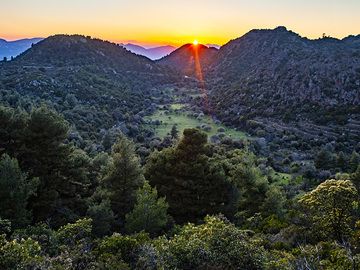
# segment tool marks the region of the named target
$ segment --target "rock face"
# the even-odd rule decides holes
[[[273,30],[253,30],[242,37],[231,41],[220,49],[207,76],[211,90],[213,105],[221,116],[234,119],[241,115],[251,118],[255,116],[278,117],[287,120],[298,120],[303,118],[316,119],[320,121],[343,121],[351,114],[360,114],[360,36],[351,36],[342,40],[327,37],[316,40],[310,40],[288,30],[284,27],[279,27]]]
[[[203,73],[209,66],[213,61],[219,50],[213,47],[208,47],[200,44],[196,45],[192,44],[186,44],[181,47],[173,52],[169,55],[159,60],[157,63],[163,66],[166,66],[175,69],[188,76],[198,76],[199,70]]]

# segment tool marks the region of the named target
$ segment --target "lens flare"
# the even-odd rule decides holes
[[[193,42],[193,46],[194,44],[195,46],[199,44],[198,40],[194,40]]]
[[[204,109],[207,114],[211,114],[211,110],[208,97],[208,92],[207,92],[204,78],[201,64],[200,59],[200,55],[199,49],[200,51],[201,47],[195,46],[199,43],[195,44],[196,39],[193,44],[194,44],[195,47],[193,49],[194,54],[195,70],[195,74],[197,79],[198,79],[200,87],[200,90],[203,95],[203,105]]]

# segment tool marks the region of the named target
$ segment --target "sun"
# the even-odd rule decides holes
[[[194,44],[195,46],[199,44],[198,40],[194,40],[193,42],[193,46]]]

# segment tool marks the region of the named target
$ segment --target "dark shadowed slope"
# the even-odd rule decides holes
[[[200,67],[203,72],[212,62],[218,51],[216,48],[209,48],[206,46],[200,44],[196,45],[190,44],[186,44],[181,47],[173,52],[169,55],[159,60],[158,63],[163,66],[166,66],[179,71],[186,75],[193,76],[197,73],[196,69]]]

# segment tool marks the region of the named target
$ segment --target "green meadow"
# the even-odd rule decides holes
[[[233,139],[241,139],[250,138],[246,133],[227,127],[221,124],[217,124],[210,116],[205,116],[200,120],[196,118],[189,116],[184,112],[179,110],[186,106],[183,104],[176,103],[170,106],[171,110],[169,110],[166,114],[164,109],[160,108],[157,112],[152,115],[147,117],[147,120],[158,120],[162,123],[159,125],[151,125],[155,130],[156,135],[162,138],[166,136],[170,131],[173,125],[176,125],[180,133],[187,128],[195,128],[200,126],[204,124],[212,128],[208,131],[203,130],[209,137],[219,133],[223,133],[227,136]],[[219,132],[218,129],[224,128],[224,132]]]

